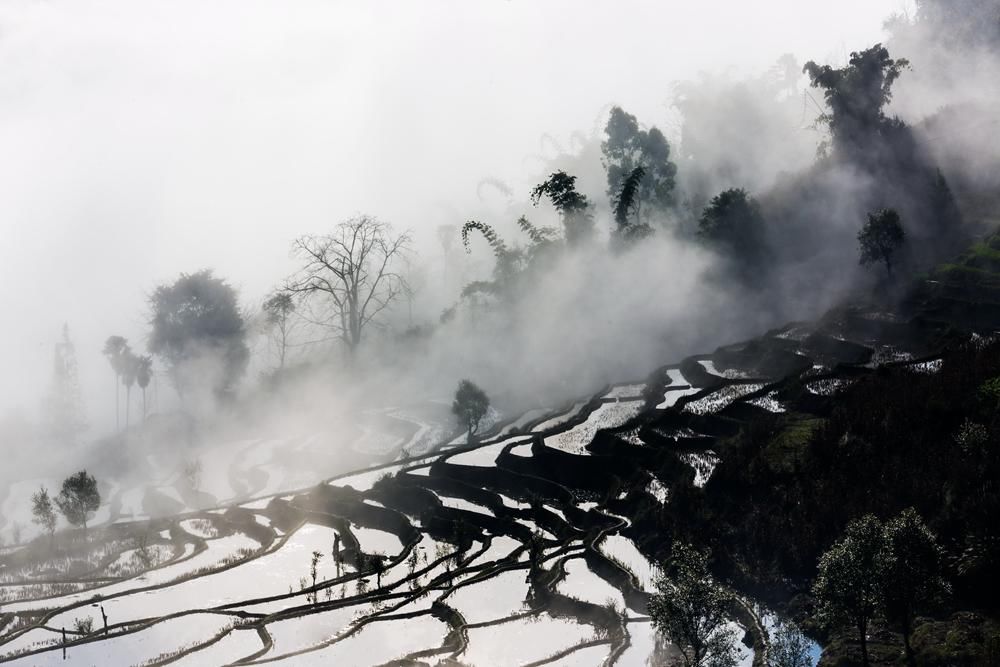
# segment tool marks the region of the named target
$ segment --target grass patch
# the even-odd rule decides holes
[[[968,251],[968,255],[984,259],[994,263],[1000,264],[1000,245],[997,238],[993,237],[986,242],[977,243],[970,247]]]
[[[983,284],[993,287],[1000,286],[1000,274],[989,270],[963,264],[947,263],[938,266],[934,273],[934,278],[939,280],[967,285]]]
[[[784,425],[780,432],[771,439],[764,448],[764,460],[771,469],[777,471],[785,470],[790,471],[795,469],[804,461],[809,443],[815,431],[821,427],[825,420],[810,416],[798,414],[792,414],[784,418]]]
[[[984,240],[971,246],[954,262],[940,264],[934,269],[932,278],[946,282],[955,283],[968,286],[981,286],[993,288],[1000,287],[1000,234],[996,234]]]

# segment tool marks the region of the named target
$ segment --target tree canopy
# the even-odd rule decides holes
[[[742,188],[733,188],[725,191],[714,197],[704,210],[699,220],[698,237],[734,261],[747,273],[752,270],[762,270],[767,253],[764,236],[765,224],[758,202]]]
[[[831,626],[846,624],[853,625],[857,631],[864,664],[868,664],[867,627],[877,613],[898,627],[903,637],[905,653],[910,666],[916,664],[910,642],[913,620],[917,613],[929,610],[950,588],[942,577],[943,561],[936,539],[913,508],[907,508],[897,516],[884,523],[870,513],[849,523],[843,536],[821,557],[814,592],[820,605],[821,618]]]
[[[543,197],[548,198],[561,215],[564,228],[564,236],[568,245],[575,245],[587,240],[592,236],[594,227],[593,217],[590,211],[591,206],[587,197],[576,190],[576,176],[572,176],[560,170],[553,173],[544,181],[531,191],[531,200],[536,206]]]
[[[612,235],[612,245],[618,245],[627,244],[650,236],[653,232],[652,227],[641,220],[641,201],[639,197],[639,189],[645,173],[644,167],[638,165],[628,176],[621,185],[621,189],[612,200],[616,225]]]
[[[279,291],[274,293],[263,302],[262,307],[265,322],[268,327],[269,333],[278,350],[278,369],[284,369],[289,345],[289,339],[293,326],[292,318],[297,308],[292,294],[285,291]]]
[[[707,554],[681,542],[674,542],[670,557],[655,580],[656,591],[649,604],[649,613],[655,628],[679,648],[682,654],[685,667],[732,667],[738,662],[734,633],[727,628],[731,595],[710,577]]]
[[[98,491],[96,479],[84,470],[72,475],[64,480],[59,494],[54,501],[69,523],[75,526],[83,526],[86,531],[89,514],[97,510],[100,505],[100,495]]]
[[[887,620],[897,625],[902,633],[907,660],[912,667],[916,665],[910,641],[913,621],[917,613],[927,610],[938,602],[951,588],[942,577],[943,567],[943,557],[936,539],[913,508],[907,508],[901,514],[887,522],[884,527],[884,543],[881,561],[881,572],[883,580],[882,607]]]
[[[868,627],[878,608],[882,593],[882,584],[879,571],[883,539],[881,522],[874,516],[869,514],[853,521],[848,525],[843,536],[820,559],[814,593],[820,605],[820,615],[827,624],[833,626],[844,624],[851,625],[857,630],[861,647],[863,664],[868,667],[867,636]]]
[[[852,155],[871,150],[872,139],[894,124],[899,124],[886,118],[884,108],[892,98],[891,87],[910,63],[905,59],[892,59],[883,44],[876,44],[868,49],[857,52],[852,52],[847,66],[838,69],[827,65],[820,66],[813,61],[807,62],[803,69],[814,87],[821,88],[830,111],[820,116],[820,121],[829,124],[835,147]]]
[[[810,647],[809,642],[799,629],[790,623],[779,623],[769,632],[770,640],[767,655],[767,667],[813,667],[813,661],[809,651]]]
[[[857,237],[859,245],[859,264],[864,265],[879,262],[884,263],[888,277],[892,278],[893,257],[905,240],[905,233],[901,224],[899,214],[893,209],[881,209],[868,215],[867,220],[859,232]]]
[[[463,379],[459,383],[452,406],[452,412],[457,418],[460,424],[468,430],[468,439],[470,443],[478,430],[481,419],[486,415],[489,408],[490,402],[486,393],[471,381]]]
[[[57,519],[52,501],[46,488],[43,485],[37,492],[32,495],[32,521],[51,536],[55,530]]]
[[[607,193],[609,198],[615,198],[628,178],[634,174],[637,167],[643,168],[635,195],[636,204],[644,204],[649,215],[667,210],[672,205],[677,167],[670,159],[671,153],[670,145],[661,131],[654,126],[646,130],[641,130],[635,116],[628,113],[616,105],[611,111],[605,129],[605,140],[600,144],[608,183]]]
[[[210,269],[191,274],[183,274],[172,284],[157,287],[150,299],[152,314],[149,350],[164,359],[176,388],[182,393],[194,387],[206,387],[218,396],[230,391],[244,374],[249,358],[249,350],[245,341],[245,325],[238,306],[236,291],[223,279],[215,277]]]

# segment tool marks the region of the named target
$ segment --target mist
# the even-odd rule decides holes
[[[982,86],[991,56],[980,52],[939,64],[954,89],[943,96],[921,58],[928,35],[882,25],[892,14],[916,15],[908,2],[736,4],[638,3],[582,10],[572,3],[404,4],[250,4],[10,3],[0,11],[0,129],[6,149],[0,159],[5,196],[0,201],[0,295],[10,317],[0,333],[0,416],[21,429],[43,421],[54,348],[66,323],[74,343],[88,429],[66,455],[75,463],[91,463],[89,444],[115,433],[114,375],[100,350],[109,334],[121,335],[144,354],[150,330],[149,295],[178,277],[208,268],[235,288],[247,319],[250,362],[231,403],[178,397],[159,359],[150,412],[194,418],[194,426],[138,433],[173,471],[211,444],[258,436],[325,439],[326,475],[366,462],[349,448],[375,414],[428,401],[438,409],[439,438],[455,437],[448,410],[454,386],[465,377],[483,386],[504,418],[533,407],[560,405],[614,382],[640,380],[658,366],[797,318],[815,317],[873,277],[856,266],[856,232],[864,213],[878,203],[870,177],[844,165],[807,180],[825,131],[815,123],[824,102],[800,71],[807,60],[843,66],[852,52],[882,41],[913,65],[901,78],[890,109],[926,137],[959,134],[951,125],[934,133],[922,125],[950,102],[985,104],[996,97]],[[354,361],[319,326],[302,324],[288,362],[296,371],[276,392],[263,378],[275,365],[273,343],[254,325],[262,302],[300,268],[289,252],[294,238],[329,233],[339,222],[364,212],[413,235],[406,272],[414,292],[387,311]],[[610,106],[617,105],[666,136],[677,171],[677,205],[651,222],[656,234],[622,254],[606,250],[614,225],[600,147]],[[577,189],[593,203],[594,245],[555,256],[510,303],[462,299],[462,288],[495,275],[491,249],[476,235],[464,249],[457,231],[468,219],[490,224],[510,248],[530,246],[516,218],[563,232],[559,214],[546,202],[530,203],[531,188],[560,168],[577,177]],[[745,188],[759,201],[770,228],[787,219],[817,219],[828,242],[816,256],[796,255],[815,228],[794,228],[789,238],[772,239],[782,262],[751,289],[734,289],[722,257],[691,240],[701,209],[727,188]],[[144,462],[114,461],[115,474],[143,476]],[[9,467],[15,477],[35,476],[28,459]],[[454,227],[451,247],[440,244],[440,227]],[[946,168],[949,160],[926,139],[926,149]],[[955,173],[956,189],[972,178]]]
[[[22,664],[686,664],[690,665],[956,663],[994,654],[998,642],[1000,362],[1000,0],[931,0],[613,3],[430,0],[327,3],[13,0],[0,7],[0,366],[0,661]]]

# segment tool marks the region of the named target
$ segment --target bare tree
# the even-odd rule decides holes
[[[303,268],[288,281],[286,291],[310,299],[320,299],[318,316],[310,318],[313,322],[329,327],[353,355],[362,340],[364,333],[395,300],[406,292],[406,280],[392,268],[394,263],[409,251],[412,237],[407,233],[396,235],[389,224],[367,215],[362,215],[340,223],[332,234],[319,236],[302,236],[293,243],[292,256],[304,262]]]

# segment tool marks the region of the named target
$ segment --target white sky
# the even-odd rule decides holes
[[[517,181],[545,131],[564,141],[574,129],[589,132],[605,105],[616,102],[651,125],[667,121],[670,83],[706,70],[757,73],[788,51],[803,61],[843,62],[848,52],[882,40],[882,19],[907,7],[905,0],[632,2],[611,1],[311,1],[1,0],[0,5],[0,238],[0,417],[13,406],[33,414],[50,373],[51,345],[67,320],[76,340],[84,386],[107,388],[111,375],[99,353],[104,337],[119,332],[143,348],[145,293],[181,272],[213,267],[256,301],[288,272],[287,243],[298,234],[322,231],[361,209],[414,229],[461,221],[449,218],[445,204],[460,210],[484,175]]]

